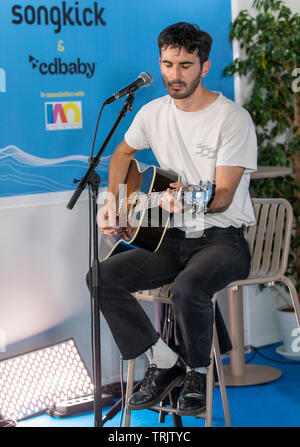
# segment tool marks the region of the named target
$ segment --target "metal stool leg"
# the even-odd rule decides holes
[[[165,413],[164,411],[160,411],[159,414],[159,423],[164,423],[165,421]],[[160,406],[165,406],[167,401],[167,398],[165,398],[160,404]]]
[[[210,364],[208,368],[207,374],[206,391],[206,401],[205,422],[205,426],[207,427],[211,427],[212,425],[212,409],[213,395],[214,379],[213,375],[214,365],[213,344],[212,346],[210,358]]]
[[[226,426],[229,427],[231,426],[231,421],[229,408],[225,383],[225,379],[222,362],[220,352],[219,341],[217,335],[215,325],[214,328],[214,353],[217,371],[219,384],[221,395],[222,401],[225,420]]]
[[[207,394],[206,399],[206,410],[205,419],[207,428],[212,426],[212,407],[214,384],[214,362],[215,362],[217,371],[222,401],[225,420],[226,426],[231,426],[230,413],[228,403],[224,374],[223,367],[221,359],[219,343],[216,327],[214,322],[213,329],[213,340],[211,352],[210,357],[210,363],[207,374],[207,385],[206,390]],[[216,298],[217,300],[217,292],[212,299],[215,312]]]
[[[170,405],[172,408],[176,408],[177,407],[177,403],[179,396],[179,389],[180,388],[176,387],[169,393]],[[172,413],[173,419],[174,427],[182,427],[182,421],[181,416],[177,415],[176,413]]]
[[[124,426],[125,427],[131,426],[130,425],[130,421],[131,411],[128,406],[128,401],[133,392],[134,375],[135,365],[135,359],[131,359],[133,360],[129,360],[128,366],[127,383],[126,391],[125,404]]]

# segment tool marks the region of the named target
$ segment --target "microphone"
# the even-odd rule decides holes
[[[141,72],[143,73],[140,73],[137,79],[130,84],[125,87],[112,95],[112,96],[107,99],[104,104],[109,104],[122,97],[129,94],[133,93],[138,89],[141,87],[145,87],[149,86],[152,82],[153,79],[150,73],[146,72]]]

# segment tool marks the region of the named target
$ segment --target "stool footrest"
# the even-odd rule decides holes
[[[150,407],[153,409],[166,412],[169,413],[176,413],[176,408],[161,406],[152,406],[154,407]],[[205,412],[201,412],[195,417],[198,417],[205,418],[206,416]]]

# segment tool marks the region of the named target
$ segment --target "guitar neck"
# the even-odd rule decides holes
[[[122,200],[120,207],[120,212],[128,209],[132,206],[135,206],[135,211],[137,212],[152,208],[159,206],[159,202],[162,196],[164,195],[165,191],[161,191],[163,192],[155,192],[147,194],[141,194],[140,192],[136,192],[134,193],[127,199]]]
[[[198,207],[198,210],[202,209],[206,206],[213,195],[214,189],[214,185],[208,183],[204,185],[189,185],[186,187],[178,189],[175,199],[179,201],[182,196],[184,199],[184,204],[193,206],[193,208]],[[119,214],[128,211],[134,207],[136,213],[141,211],[159,206],[159,202],[166,191],[154,192],[147,194],[142,193],[138,191],[132,193],[129,198],[125,198],[121,201],[119,209]]]

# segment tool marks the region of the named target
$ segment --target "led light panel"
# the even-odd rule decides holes
[[[44,412],[53,404],[70,399],[91,394],[94,389],[91,378],[81,358],[73,339],[69,339],[58,344],[15,357],[4,360],[0,362],[0,413],[2,417],[6,419],[21,420]]]

